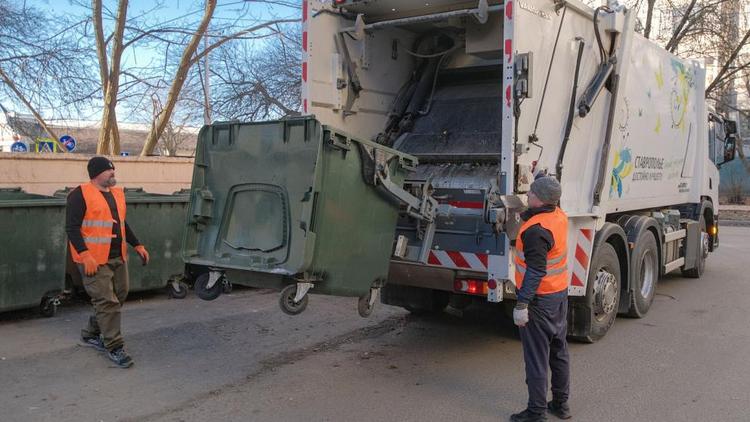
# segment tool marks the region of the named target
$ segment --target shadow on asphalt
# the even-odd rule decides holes
[[[58,313],[90,306],[90,300],[88,295],[82,290],[76,289],[62,299],[58,309]],[[39,319],[44,319],[39,310],[39,306],[0,313],[0,324],[11,322]],[[165,288],[135,292],[130,292],[127,298],[127,302],[137,302],[166,300],[180,300],[169,298]],[[232,290],[238,293],[254,289],[247,287],[234,285]],[[191,288],[188,294],[193,295],[194,293]],[[268,293],[275,293],[273,290]],[[54,319],[57,315],[52,317]]]

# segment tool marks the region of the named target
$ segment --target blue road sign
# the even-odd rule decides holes
[[[60,143],[65,147],[68,152],[72,152],[76,149],[77,143],[75,139],[72,136],[68,135],[63,135],[60,139]]]
[[[17,141],[11,145],[11,152],[28,152],[29,150],[28,146],[23,142]]]
[[[36,152],[47,153],[52,153],[57,151],[57,147],[55,143],[51,141],[43,140],[42,141],[41,139],[37,141],[36,146]]]

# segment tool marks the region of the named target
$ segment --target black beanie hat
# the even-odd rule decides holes
[[[88,173],[91,180],[103,172],[110,169],[114,170],[115,168],[112,162],[108,159],[104,157],[100,156],[95,156],[88,161],[87,167]]]

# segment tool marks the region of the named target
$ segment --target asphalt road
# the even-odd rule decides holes
[[[213,302],[203,302],[192,296],[185,300],[168,300],[164,294],[141,295],[126,303],[124,329],[128,348],[137,365],[127,370],[111,367],[100,353],[76,345],[77,335],[89,312],[84,304],[64,306],[53,319],[34,318],[29,312],[0,315],[0,421],[372,421],[497,421],[524,407],[526,398],[520,343],[513,327],[491,308],[475,308],[428,318],[416,318],[397,308],[380,307],[369,320],[357,317],[355,300],[313,296],[306,313],[292,318],[279,311],[275,292],[238,290]],[[724,227],[719,251],[709,258],[706,274],[700,281],[670,276],[660,281],[656,301],[646,319],[618,319],[606,338],[594,345],[571,344],[573,378],[571,404],[576,421],[750,421],[750,276],[744,265],[748,260],[750,228]]]

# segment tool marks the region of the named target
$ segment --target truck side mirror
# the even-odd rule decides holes
[[[736,143],[737,137],[736,132],[728,135],[724,143],[723,156],[723,161],[717,165],[721,166],[726,163],[731,161],[735,158],[736,148]]]
[[[724,125],[725,131],[728,136],[733,135],[737,135],[738,133],[738,126],[736,121],[730,120],[724,120]]]

